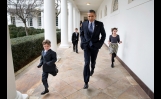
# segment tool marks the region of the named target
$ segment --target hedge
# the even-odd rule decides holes
[[[39,34],[26,36],[22,37],[12,38],[11,41],[11,45],[12,53],[14,68],[14,72],[18,71],[20,69],[36,58],[41,55],[41,51],[43,50],[42,43],[42,42],[44,39],[44,33],[41,33]],[[59,44],[60,40],[60,32],[57,32],[57,41]]]
[[[21,27],[17,27],[14,25],[7,25],[9,26],[10,38],[13,38],[26,36],[25,27],[19,26]],[[28,35],[33,35],[41,33],[44,33],[44,29],[36,29],[32,27],[28,27],[27,29],[28,33]]]

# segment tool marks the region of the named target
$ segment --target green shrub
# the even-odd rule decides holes
[[[26,65],[37,57],[41,55],[41,51],[43,50],[42,43],[42,42],[44,39],[44,33],[40,33],[40,34],[26,36],[22,37],[12,38],[11,41],[12,54],[13,58],[14,69],[15,73],[17,71]],[[57,32],[57,43],[60,43],[61,39],[61,33],[59,32]]]
[[[41,33],[44,33],[44,29],[41,29]]]
[[[57,34],[57,43],[60,43],[61,41],[61,32],[58,31],[56,34]]]
[[[7,26],[11,27],[16,27],[16,25],[11,25],[13,24]]]
[[[26,36],[26,32],[24,31],[20,31],[18,32],[17,33],[17,37],[21,37]]]
[[[12,57],[13,56],[14,71],[16,72],[17,71],[24,66],[40,55],[43,48],[42,46],[42,42],[44,39],[44,33],[40,33],[42,34],[31,35],[29,36],[19,37],[11,39]]]
[[[15,30],[10,30],[10,38],[16,38],[17,36],[17,31]]]
[[[61,29],[56,29],[56,31],[61,31]]]
[[[25,27],[19,26],[21,27],[17,27],[14,25],[7,25],[9,26],[10,38],[13,38],[26,36]],[[44,29],[36,29],[33,27],[29,27],[27,28],[28,34],[29,35],[33,35],[41,33],[44,33]]]

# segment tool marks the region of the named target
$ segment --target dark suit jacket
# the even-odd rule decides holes
[[[46,72],[50,73],[53,72],[54,68],[56,67],[55,63],[57,60],[56,52],[52,51],[54,50],[49,49],[46,53],[45,57],[44,55],[43,57],[44,49],[41,53],[41,57],[40,62],[38,66],[42,66],[43,64],[43,71]]]
[[[100,49],[102,46],[106,37],[106,33],[105,32],[103,23],[99,21],[95,20],[95,24],[94,31],[92,35],[92,38],[89,32],[88,25],[89,21],[84,21],[82,24],[80,36],[81,38],[81,48],[84,49],[88,46],[89,42],[92,41],[93,46],[98,49]],[[100,37],[100,33],[101,35],[101,40]]]
[[[79,39],[79,33],[77,33],[77,37],[75,31],[72,35],[72,43],[76,42],[77,41],[78,43]]]

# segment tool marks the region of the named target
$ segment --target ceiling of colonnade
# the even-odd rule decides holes
[[[88,12],[88,10],[92,9],[96,11],[97,11],[97,10],[102,2],[104,1],[102,0],[73,0],[79,10],[82,14],[84,14]],[[87,5],[88,2],[90,5]]]

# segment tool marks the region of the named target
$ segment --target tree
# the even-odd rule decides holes
[[[28,36],[27,28],[26,24],[28,17],[32,17],[36,15],[39,11],[35,9],[41,8],[42,4],[43,4],[43,0],[7,0],[7,13],[11,14],[9,15],[15,16],[23,22],[25,27],[26,36]]]
[[[55,0],[55,6],[56,12],[56,16],[57,18],[60,13],[61,11],[60,3],[61,5],[61,0]]]
[[[35,16],[42,11],[44,10],[42,9],[41,11],[41,7],[42,7],[44,2],[43,1],[45,0],[7,0],[7,15],[8,13],[12,16],[15,16],[24,23],[25,28],[26,36],[28,36],[27,27],[26,22],[27,22],[29,17],[33,17]],[[56,13],[56,17],[60,14],[61,10],[60,7],[61,9],[60,4],[61,0],[55,0],[55,7]]]

